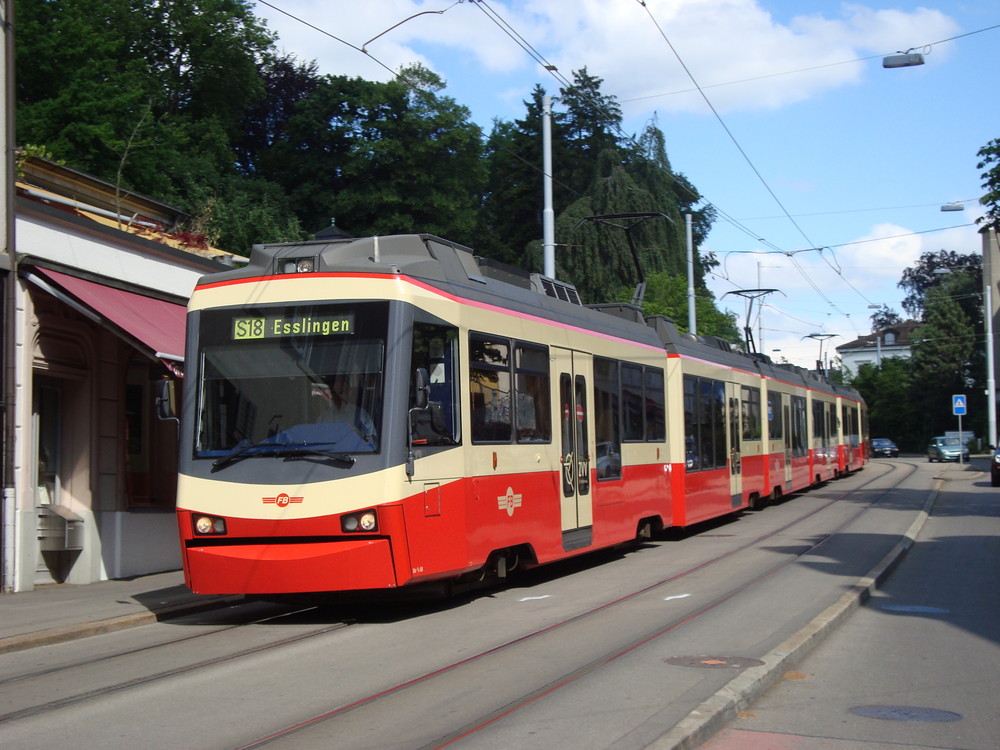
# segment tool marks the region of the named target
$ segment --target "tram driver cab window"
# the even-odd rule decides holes
[[[417,403],[414,378],[410,377],[409,405],[413,445],[458,445],[460,441],[460,417],[457,381],[458,367],[458,339],[457,330],[447,326],[419,323],[414,323],[411,357],[411,374],[422,368],[428,374],[428,396],[426,408],[415,408]]]
[[[326,383],[311,385],[311,393],[320,400],[321,407],[317,423],[345,424],[354,428],[367,440],[376,436],[376,429],[371,415],[365,406],[364,389],[360,386],[358,374],[337,373]]]

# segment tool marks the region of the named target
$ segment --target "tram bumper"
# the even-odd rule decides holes
[[[359,539],[343,541],[209,546],[189,546],[184,551],[185,576],[188,587],[197,594],[278,594],[395,588],[397,584],[390,543],[388,539]]]

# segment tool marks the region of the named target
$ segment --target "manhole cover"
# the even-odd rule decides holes
[[[962,719],[962,715],[949,711],[931,708],[907,706],[889,706],[872,705],[868,706],[860,706],[849,709],[851,713],[869,718],[891,721],[914,722],[950,722]]]
[[[755,666],[759,666],[764,663],[757,659],[733,656],[711,656],[702,655],[698,656],[684,656],[672,657],[665,659],[665,663],[677,666],[716,669],[744,669]]]
[[[885,605],[878,605],[879,609],[886,611],[905,613],[922,614],[948,614],[949,610],[937,607],[922,605],[907,605],[887,604]]]

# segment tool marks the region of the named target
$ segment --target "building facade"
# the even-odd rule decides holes
[[[906,321],[835,347],[841,361],[845,376],[850,377],[857,374],[861,365],[870,364],[878,366],[882,361],[891,357],[909,359],[911,355],[911,337],[920,323],[916,321]]]
[[[5,291],[4,338],[7,347],[5,417],[10,423],[5,444],[8,472],[4,501],[4,591],[21,591],[52,582],[86,583],[180,568],[175,516],[176,424],[155,419],[153,385],[165,377],[182,382],[186,303],[199,276],[224,268],[216,253],[185,235],[172,233],[184,214],[143,196],[122,194],[113,185],[48,162],[29,158],[17,183],[13,248]]]

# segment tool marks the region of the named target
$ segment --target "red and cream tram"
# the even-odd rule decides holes
[[[857,393],[798,368],[773,365],[764,357],[733,352],[725,342],[680,334],[667,318],[644,319],[630,304],[583,306],[572,287],[548,278],[500,267],[450,242],[425,234],[257,246],[245,268],[203,278],[189,301],[187,379],[183,390],[178,515],[186,583],[197,593],[273,594],[378,589],[504,576],[514,565],[535,566],[745,509],[859,468],[864,462],[865,407]]]

